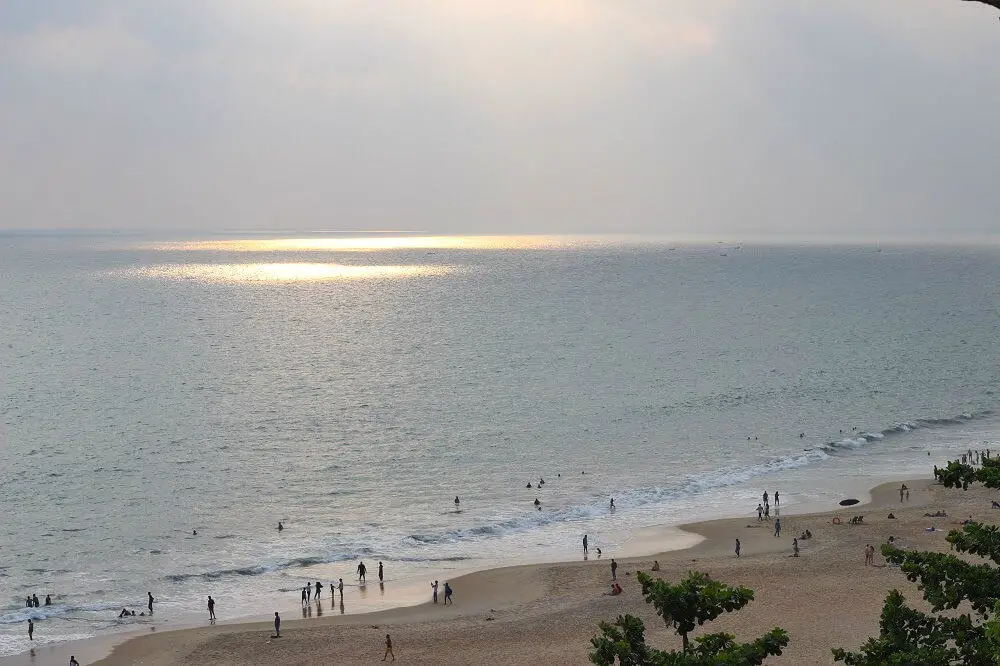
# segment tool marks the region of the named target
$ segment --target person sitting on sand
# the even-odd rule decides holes
[[[607,593],[604,593],[605,595],[614,596],[621,594],[623,590],[617,582],[611,584],[611,591]]]
[[[945,511],[939,510],[933,513],[926,513],[925,512],[924,517],[947,517],[947,513]]]
[[[993,502],[992,500],[992,508],[996,509],[1000,508],[1000,502],[998,502],[994,500]]]
[[[969,517],[961,522],[962,525],[967,525],[975,523],[971,515]]]
[[[653,571],[660,571],[660,565],[658,561],[656,560],[655,559],[651,569]]]

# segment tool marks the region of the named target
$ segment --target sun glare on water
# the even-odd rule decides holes
[[[452,272],[454,268],[447,266],[403,265],[366,265],[360,266],[323,263],[256,263],[224,264],[161,264],[131,271],[132,275],[154,279],[186,280],[215,283],[252,283],[305,282],[403,278],[409,277],[443,275]]]

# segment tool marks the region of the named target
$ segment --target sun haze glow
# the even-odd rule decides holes
[[[576,241],[570,238],[550,236],[376,236],[370,237],[279,238],[275,239],[235,239],[203,241],[160,243],[148,248],[163,251],[217,251],[240,252],[320,251],[335,251],[346,252],[421,249],[432,250],[443,249],[539,249],[565,246]]]

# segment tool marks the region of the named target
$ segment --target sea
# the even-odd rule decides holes
[[[780,491],[783,514],[834,506],[884,480],[931,476],[932,467],[969,449],[1000,448],[1000,247],[699,243],[654,238],[321,233],[81,234],[6,233],[0,243],[0,658],[28,651],[26,619],[36,620],[35,646],[119,632],[206,623],[206,596],[213,595],[221,622],[361,611],[426,601],[432,580],[446,581],[462,572],[518,563],[580,559],[583,534],[608,557],[636,552],[636,536],[664,526],[656,550],[691,542],[668,527],[711,517],[753,517],[762,491]],[[320,608],[301,605],[300,589],[319,579],[325,588]],[[327,585],[343,578],[347,597],[331,605]],[[367,585],[359,585],[355,568],[363,560],[369,569]],[[148,591],[156,598],[154,616],[144,616]],[[30,594],[53,603],[27,609]],[[119,620],[122,607],[138,612]]]

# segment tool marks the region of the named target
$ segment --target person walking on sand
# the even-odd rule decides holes
[[[585,534],[583,537],[583,550],[585,557],[588,553],[588,536]]]
[[[757,508],[758,518],[758,522],[762,521],[763,519],[763,506],[759,503]]]
[[[216,619],[215,611],[214,610],[215,606],[215,602],[213,598],[209,594],[208,598],[207,605],[210,616],[210,621],[214,622]]]
[[[618,566],[617,561],[613,558],[612,557],[611,564],[611,569],[613,581],[616,581],[616,574]]]
[[[769,496],[767,491],[764,491],[763,496],[762,494],[763,504],[766,505],[769,503]]]
[[[280,626],[281,622],[280,617],[278,612],[274,612],[274,618],[275,638],[280,637]]]
[[[433,603],[436,604],[438,603],[438,582],[436,579],[431,585],[432,589]]]
[[[444,582],[444,605],[453,604],[452,597],[452,593],[453,591],[448,581]]]
[[[363,561],[358,564],[357,571],[359,580],[364,584],[365,581],[366,568]]]
[[[736,539],[735,548],[735,553],[737,558],[740,558],[741,548],[741,543],[739,538]]]
[[[153,613],[153,608],[154,598],[150,592],[147,592],[148,598],[148,606],[149,614],[152,615]]]
[[[385,639],[385,653],[381,661],[385,661],[388,656],[392,657],[391,661],[395,660],[390,636],[387,632]]]
[[[33,641],[34,624],[32,619],[28,618],[28,629],[29,641]]]
[[[379,561],[378,568],[378,578],[380,583],[384,582],[383,581],[383,565],[382,561]]]
[[[777,518],[775,522],[775,527],[774,536],[776,537],[780,537],[781,527],[781,523],[780,518]]]

